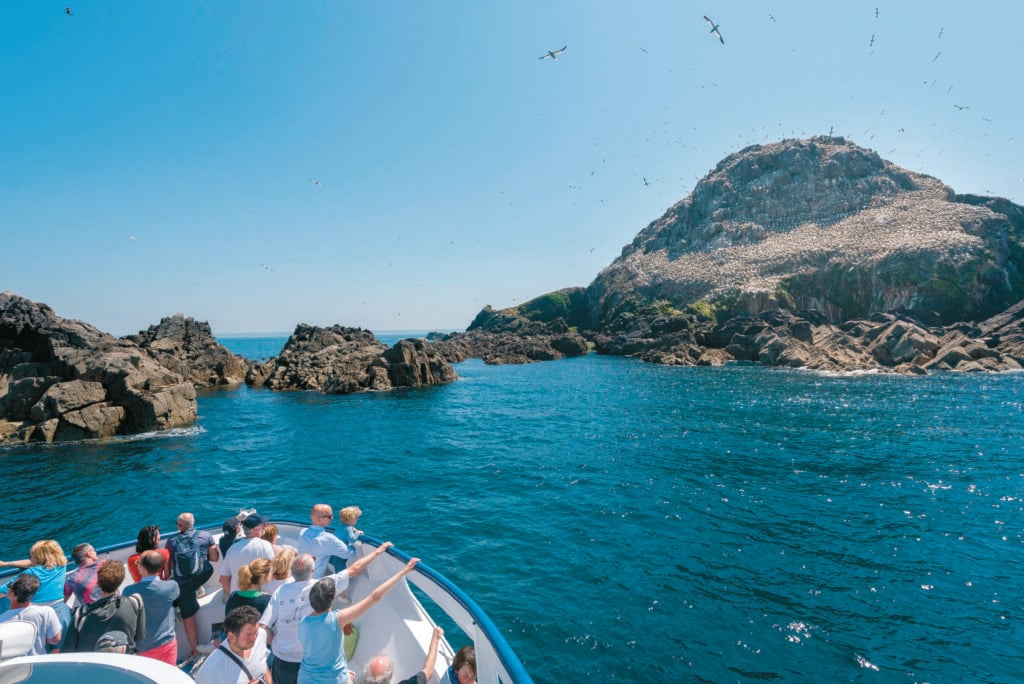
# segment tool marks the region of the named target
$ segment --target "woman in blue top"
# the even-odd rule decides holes
[[[40,540],[31,546],[29,559],[14,561],[0,561],[0,567],[16,567],[24,569],[23,574],[36,575],[41,585],[31,601],[36,605],[49,605],[55,610],[61,624],[62,635],[66,634],[71,621],[70,611],[64,599],[64,588],[66,577],[66,557],[59,543],[54,540]],[[7,597],[10,582],[0,586],[0,597]]]
[[[309,591],[309,602],[314,612],[301,620],[297,635],[304,651],[298,677],[299,684],[351,684],[355,677],[348,667],[343,648],[344,626],[362,615],[383,598],[403,577],[414,569],[420,559],[414,557],[397,573],[374,589],[369,596],[343,610],[330,610],[337,594],[333,577],[319,579]]]

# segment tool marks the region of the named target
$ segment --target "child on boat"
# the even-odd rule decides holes
[[[347,544],[354,558],[355,552],[355,548],[354,544],[363,533],[362,531],[355,528],[357,522],[362,513],[361,509],[357,506],[349,506],[341,509],[339,514],[343,527],[338,536],[343,542]]]

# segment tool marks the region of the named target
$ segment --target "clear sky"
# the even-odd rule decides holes
[[[720,2],[602,0],[193,2],[71,1],[29,0],[5,3],[0,31],[0,222],[2,228],[0,290],[10,290],[117,335],[136,332],[177,311],[210,323],[215,334],[291,331],[297,323],[358,326],[377,331],[463,329],[483,306],[507,307],[561,287],[587,285],[644,226],[678,201],[724,156],[751,144],[835,132],[906,168],[936,176],[958,192],[999,195],[1024,204],[1023,2],[929,0]],[[710,32],[704,13],[718,22],[724,45]],[[567,45],[556,60],[537,57]]]

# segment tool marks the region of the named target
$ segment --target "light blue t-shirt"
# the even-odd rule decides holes
[[[331,556],[336,556],[343,559],[350,559],[354,554],[346,543],[333,534],[327,531],[321,526],[311,526],[301,532],[297,545],[298,554],[308,553],[314,557],[315,563],[312,575],[315,580],[325,576],[328,564]]]
[[[66,566],[57,566],[51,569],[38,565],[32,565],[17,576],[28,574],[36,576],[40,582],[40,587],[32,599],[32,603],[40,604],[64,599],[64,587],[66,576]],[[9,593],[9,585],[18,577],[14,577],[9,583],[0,586],[0,593]]]
[[[298,634],[303,652],[298,678],[299,684],[349,684],[348,666],[343,647],[343,632],[338,623],[338,611],[332,610],[320,615],[311,615],[303,618],[299,625]]]

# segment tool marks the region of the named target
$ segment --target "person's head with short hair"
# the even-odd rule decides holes
[[[194,528],[195,520],[194,515],[189,512],[182,512],[177,519],[177,525],[180,532],[188,532]]]
[[[347,525],[355,525],[362,513],[361,509],[357,506],[349,506],[341,509],[339,513],[340,520]]]
[[[276,543],[278,536],[278,527],[273,523],[267,523],[264,527],[261,537],[272,544]]]
[[[227,633],[228,645],[237,653],[250,649],[254,646],[259,629],[258,624],[260,617],[260,612],[252,606],[240,606],[229,612],[224,618],[223,627]]]
[[[136,546],[136,552],[141,553],[145,551],[158,548],[158,544],[160,539],[160,532],[158,526],[152,525],[141,528],[138,534]]]
[[[315,566],[315,560],[311,554],[305,553],[296,556],[291,566],[291,571],[292,575],[297,582],[305,581],[309,579]]]
[[[9,593],[16,601],[19,604],[25,604],[29,603],[40,587],[40,581],[37,576],[27,573],[22,573],[8,587]]]
[[[358,684],[391,684],[394,674],[394,664],[385,653],[380,653],[372,658],[365,667],[361,678]]]
[[[113,630],[103,633],[97,640],[95,644],[95,651],[99,652],[116,653],[126,653],[129,643],[127,635],[123,631],[117,630]]]
[[[121,562],[110,559],[103,562],[97,571],[97,585],[104,594],[112,594],[116,592],[125,578],[125,567]]]
[[[311,523],[315,526],[325,527],[331,524],[333,517],[333,510],[329,505],[320,503],[313,506],[310,513]]]
[[[97,559],[95,549],[90,543],[81,543],[72,548],[72,559],[79,566],[85,563]]]
[[[265,558],[257,558],[240,568],[238,574],[238,591],[248,591],[259,590],[261,586],[269,581],[271,572],[272,565],[270,560]]]
[[[162,554],[154,549],[142,552],[137,562],[141,573],[146,576],[150,576],[159,575],[165,564],[165,560]]]
[[[321,613],[327,611],[332,605],[336,595],[336,585],[332,577],[326,577],[318,580],[309,591],[309,599],[310,605],[316,613]]]
[[[289,548],[285,548],[278,552],[272,561],[272,575],[274,580],[282,580],[291,576],[291,567],[296,555],[296,550]]]
[[[30,559],[33,564],[43,566],[49,569],[66,566],[67,562],[64,552],[56,540],[41,540],[34,543],[30,549]]]
[[[466,645],[459,649],[453,658],[451,667],[458,677],[459,684],[472,684],[476,682],[477,672],[474,646]]]

